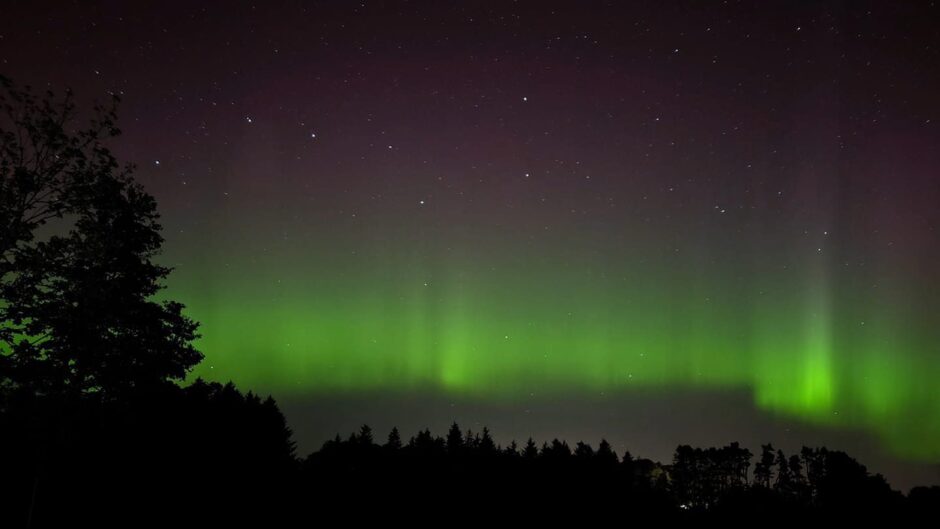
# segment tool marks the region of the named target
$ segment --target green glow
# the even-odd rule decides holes
[[[452,254],[427,256],[413,249],[394,251],[355,247],[356,253],[336,242],[337,247],[314,259],[280,250],[244,258],[234,251],[229,260],[251,264],[200,275],[179,267],[171,293],[188,304],[191,315],[202,322],[204,362],[194,374],[282,394],[354,392],[370,389],[405,391],[422,388],[503,401],[568,392],[598,395],[642,389],[751,389],[758,408],[833,427],[865,429],[879,436],[893,453],[918,460],[940,461],[940,364],[937,360],[937,330],[904,313],[904,278],[883,277],[881,290],[859,292],[825,275],[822,261],[802,269],[752,265],[768,273],[735,275],[730,261],[680,261],[666,253],[653,259],[636,259],[624,250],[599,259],[556,255],[544,248],[531,252],[481,252],[472,258]],[[286,274],[279,263],[289,263]]]

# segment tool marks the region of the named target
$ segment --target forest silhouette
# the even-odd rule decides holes
[[[195,347],[197,323],[185,316],[180,302],[156,300],[171,270],[154,262],[162,243],[155,200],[134,180],[132,166],[121,166],[105,145],[117,133],[116,100],[94,108],[87,128],[75,126],[80,113],[69,94],[36,93],[0,76],[0,424],[0,523],[4,527],[48,527],[70,525],[264,524],[313,523],[337,514],[351,520],[385,520],[422,513],[431,523],[449,523],[454,515],[511,513],[530,519],[552,519],[559,515],[631,517],[641,514],[664,518],[724,517],[754,521],[775,516],[935,516],[940,504],[940,487],[917,487],[905,496],[842,451],[805,447],[797,454],[787,454],[767,443],[757,455],[736,443],[704,449],[681,445],[667,464],[616,452],[606,440],[596,445],[562,441],[498,444],[488,429],[464,432],[455,422],[443,437],[424,429],[405,440],[396,428],[380,441],[367,425],[343,439],[339,435],[308,456],[298,456],[292,433],[275,401],[227,384],[187,379],[202,357]]]

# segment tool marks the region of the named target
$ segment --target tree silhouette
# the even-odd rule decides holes
[[[827,457],[827,450],[824,448],[813,449],[805,446],[801,450],[801,456],[806,477],[807,486],[811,498],[817,499],[819,492],[825,473],[825,461]]]
[[[808,490],[806,478],[803,471],[803,467],[800,456],[794,454],[789,457],[788,462],[790,481],[790,493],[795,496],[801,501],[806,501]]]
[[[103,142],[119,133],[115,123],[115,107],[96,107],[96,115],[87,129],[70,132],[77,112],[69,94],[60,99],[50,92],[38,99],[29,88],[21,89],[5,78],[0,78],[0,104],[4,117],[0,131],[0,263],[0,383],[6,391],[45,395],[114,397],[135,390],[160,386],[171,380],[181,380],[203,356],[193,347],[197,324],[182,314],[183,306],[177,302],[153,300],[171,269],[152,262],[162,244],[155,201],[131,177],[132,167],[120,167]],[[53,233],[43,240],[38,236],[40,228]]]
[[[530,437],[527,441],[522,451],[522,455],[524,459],[529,460],[535,460],[539,454],[539,450],[534,440]]]
[[[476,441],[475,446],[482,454],[489,455],[494,453],[498,450],[488,428],[484,427],[478,440]]]
[[[596,455],[600,463],[605,466],[615,466],[619,460],[618,456],[606,439],[602,439],[599,444]]]
[[[789,462],[783,451],[778,449],[776,457],[777,473],[775,484],[775,488],[779,491],[783,492],[787,492],[791,491],[793,482],[790,470]]]
[[[772,444],[761,445],[761,457],[755,465],[754,474],[755,484],[766,488],[770,488],[773,471],[773,466],[775,462],[775,453]]]
[[[365,424],[361,426],[358,436],[357,435],[356,439],[360,445],[368,447],[373,445],[374,441],[371,427]]]
[[[551,444],[543,444],[543,446],[540,454],[542,457],[547,459],[561,462],[567,460],[572,454],[571,450],[567,442],[556,438],[552,440]]]
[[[397,427],[393,427],[389,434],[385,445],[384,446],[386,449],[394,451],[401,449],[402,443],[399,431]]]
[[[471,429],[467,429],[464,439],[464,446],[470,450],[475,449],[480,439],[479,434],[475,434]]]
[[[595,453],[593,449],[590,445],[585,443],[579,440],[576,444],[573,455],[579,459],[585,461],[589,461],[593,458]]]
[[[458,424],[454,421],[449,430],[446,439],[446,444],[448,452],[452,454],[456,454],[462,451],[464,444],[463,435]]]

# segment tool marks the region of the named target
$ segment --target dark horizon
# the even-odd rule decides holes
[[[321,396],[309,399],[279,398],[277,403],[293,429],[299,455],[314,452],[337,435],[345,439],[363,424],[371,425],[380,441],[393,426],[404,432],[417,432],[426,428],[436,435],[442,435],[453,421],[477,431],[487,426],[497,443],[505,447],[512,441],[522,444],[530,436],[540,444],[558,437],[573,446],[578,440],[595,446],[603,438],[619,453],[628,451],[635,456],[663,462],[671,460],[676,445],[685,444],[703,447],[725,445],[735,441],[757,454],[762,444],[771,443],[789,453],[797,452],[802,446],[823,446],[846,452],[862,461],[871,472],[883,474],[892,486],[906,493],[913,487],[940,485],[940,465],[900,459],[885,455],[877,439],[854,432],[842,432],[803,423],[781,416],[770,416],[746,404],[751,396],[745,391],[723,393],[691,392],[663,394],[638,399],[627,394],[616,397],[596,398],[587,405],[571,404],[562,396],[530,404],[522,421],[513,408],[426,392],[412,392],[393,395],[382,393]],[[685,415],[673,416],[672,409],[684,409],[697,419],[689,421]],[[743,424],[748,425],[747,431],[731,434]],[[559,434],[561,424],[566,434]]]

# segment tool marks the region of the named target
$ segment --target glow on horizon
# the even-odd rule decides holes
[[[471,272],[388,265],[392,268],[372,273],[298,274],[265,282],[255,274],[255,283],[273,285],[266,289],[198,289],[214,292],[210,303],[196,296],[190,303],[190,313],[202,323],[200,346],[207,358],[193,374],[285,395],[429,389],[476,399],[513,403],[532,396],[626,394],[634,390],[749,389],[758,408],[834,428],[860,428],[876,434],[894,454],[919,460],[940,461],[940,394],[934,382],[940,374],[936,360],[917,347],[933,347],[925,338],[930,334],[891,318],[860,323],[851,307],[838,308],[825,279],[809,273],[802,281],[782,281],[771,293],[744,285],[715,287],[698,275],[599,274],[586,280],[579,274],[507,267]],[[901,330],[914,334],[906,342],[894,339]],[[237,278],[218,278],[218,284],[238,284]]]

